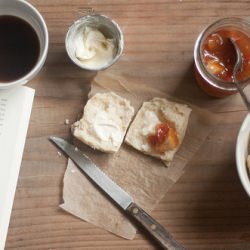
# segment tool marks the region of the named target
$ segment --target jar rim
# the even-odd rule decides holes
[[[227,27],[229,26],[237,28],[243,31],[244,29],[249,31],[250,29],[250,22],[247,20],[241,18],[235,17],[228,17],[220,19],[219,19],[215,21],[206,27],[199,35],[195,43],[194,50],[194,59],[196,67],[200,75],[211,85],[216,88],[218,88],[222,90],[234,91],[238,90],[237,89],[233,83],[232,83],[231,87],[229,82],[224,81],[215,76],[209,72],[203,62],[202,57],[201,47],[202,43],[207,35],[212,34],[210,33],[214,30],[218,30],[220,28]],[[250,80],[250,76],[249,78],[245,80],[240,82],[240,85],[244,88],[249,80]]]

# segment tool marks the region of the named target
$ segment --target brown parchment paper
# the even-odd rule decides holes
[[[131,195],[136,203],[149,213],[154,209],[170,188],[181,176],[187,163],[195,154],[213,128],[218,122],[217,116],[205,110],[190,105],[192,110],[185,138],[170,167],[167,168],[160,160],[145,155],[137,151],[124,143],[119,151],[114,154],[101,153],[92,149],[78,141],[74,141],[78,148],[88,155],[94,162],[120,186]],[[70,160],[69,160],[64,179],[63,198],[64,202],[61,206],[61,208],[82,219],[95,225],[127,239],[133,239],[136,233],[136,229],[118,208],[86,178]],[[112,91],[130,100],[136,111],[140,107],[143,101],[149,100],[155,96],[167,98],[176,101],[181,102],[170,97],[165,93],[155,88],[153,84],[149,86],[130,81],[123,77],[105,73],[101,73],[96,77],[91,89],[90,96],[98,92],[103,92]]]

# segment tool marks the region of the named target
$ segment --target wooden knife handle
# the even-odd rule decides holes
[[[128,213],[140,223],[160,244],[164,249],[173,250],[184,250],[184,247],[183,247],[171,236],[169,232],[166,231],[164,227],[160,225],[160,224],[144,211],[144,210],[134,203],[131,203],[127,209],[126,209]]]

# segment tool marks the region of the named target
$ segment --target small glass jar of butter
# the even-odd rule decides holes
[[[68,55],[73,62],[78,66],[86,70],[97,71],[103,70],[109,67],[117,61],[121,55],[123,50],[124,44],[123,34],[118,24],[108,17],[104,15],[100,14],[90,14],[83,17],[73,23],[69,29],[67,33],[65,41],[66,49]]]

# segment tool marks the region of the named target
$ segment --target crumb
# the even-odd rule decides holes
[[[61,157],[62,155],[62,154],[59,150],[57,153],[58,157]]]
[[[78,148],[76,146],[74,150],[77,151],[78,151]]]
[[[65,119],[64,124],[67,125],[69,124],[69,119]]]

